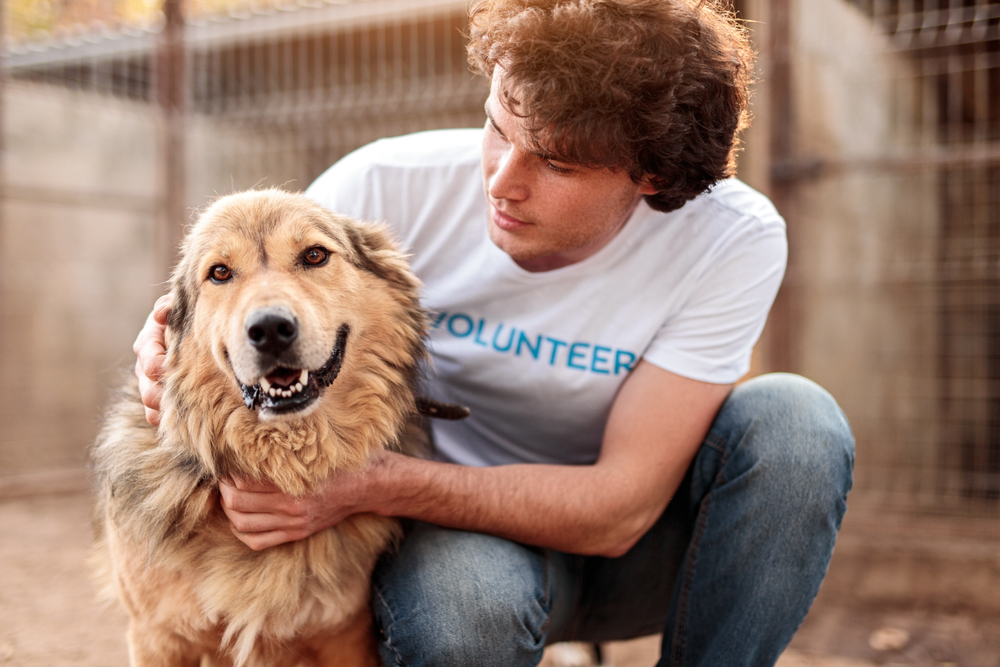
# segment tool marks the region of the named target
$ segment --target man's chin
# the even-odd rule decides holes
[[[508,238],[494,238],[491,234],[491,239],[498,248],[506,254],[519,266],[523,269],[530,272],[542,272],[564,267],[575,262],[571,259],[558,252],[546,252],[537,247],[532,247],[522,243],[517,243]]]
[[[534,247],[531,243],[527,233],[521,233],[506,231],[496,226],[491,223],[489,227],[489,236],[494,245],[517,262],[534,260],[544,256],[545,253]]]

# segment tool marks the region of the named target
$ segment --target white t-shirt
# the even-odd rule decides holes
[[[432,420],[438,456],[443,460],[478,466],[525,462],[587,464],[597,460],[607,416],[620,385],[640,358],[676,374],[711,383],[733,383],[749,370],[750,356],[783,275],[787,250],[783,220],[765,197],[732,178],[671,213],[656,212],[642,202],[619,233],[593,256],[565,268],[535,273],[525,271],[490,241],[487,232],[487,207],[481,175],[481,130],[445,130],[378,141],[343,158],[309,186],[306,194],[329,209],[361,219],[387,222],[424,284],[423,305],[431,312],[429,394],[435,398],[468,406],[472,416],[459,422]]]

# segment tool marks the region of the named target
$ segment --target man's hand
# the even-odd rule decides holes
[[[172,300],[170,295],[164,295],[157,300],[134,344],[133,349],[138,358],[135,368],[135,373],[138,379],[141,398],[145,408],[146,419],[153,426],[158,425],[160,420],[160,401],[162,393],[161,380],[166,353],[165,346],[165,328]]]
[[[230,522],[233,534],[251,548],[258,551],[284,543],[303,539],[321,530],[336,525],[352,514],[362,511],[358,505],[375,467],[381,463],[377,461],[364,474],[360,475],[338,471],[313,492],[300,497],[289,496],[270,483],[236,478],[220,482],[221,505]]]

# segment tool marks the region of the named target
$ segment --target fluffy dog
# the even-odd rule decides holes
[[[399,537],[397,521],[361,514],[301,541],[254,552],[235,538],[218,502],[217,481],[232,476],[265,480],[294,496],[305,493],[336,470],[361,471],[371,457],[387,447],[406,449],[405,427],[418,408],[415,380],[424,351],[425,316],[418,303],[418,283],[382,228],[335,215],[299,195],[269,189],[231,195],[213,203],[189,232],[172,279],[173,304],[168,323],[162,419],[159,430],[147,424],[134,381],[113,407],[91,453],[97,480],[98,560],[110,593],[122,601],[130,617],[128,641],[134,667],[196,665],[204,654],[217,664],[277,667],[299,665],[374,665],[376,657],[369,605],[369,578],[377,557]]]

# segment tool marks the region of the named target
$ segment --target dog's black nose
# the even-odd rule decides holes
[[[288,349],[298,336],[298,325],[297,318],[286,308],[278,306],[255,309],[247,316],[245,328],[248,339],[251,345],[261,352],[276,356]]]

